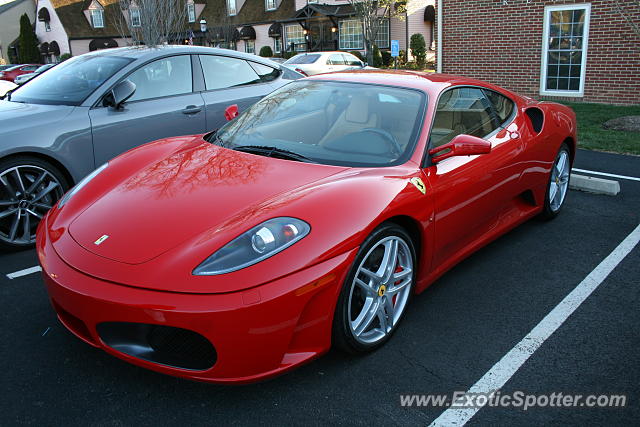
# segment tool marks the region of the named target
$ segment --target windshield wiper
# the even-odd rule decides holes
[[[313,163],[318,163],[303,155],[273,146],[240,145],[242,146],[233,147],[234,150],[239,151],[271,157],[304,162]]]

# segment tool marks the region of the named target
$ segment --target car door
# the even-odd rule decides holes
[[[330,54],[327,60],[327,64],[328,68],[331,72],[337,72],[345,70],[349,68],[345,63],[345,60],[342,54],[338,53]]]
[[[205,90],[201,93],[204,100],[206,113],[206,126],[208,130],[216,129],[226,122],[224,112],[227,107],[234,104],[238,105],[239,112],[243,111],[275,89],[275,85],[269,84],[280,75],[281,71],[263,64],[238,58],[219,55],[198,55],[204,78]]]
[[[125,77],[136,85],[136,90],[133,96],[118,110],[100,105],[91,109],[89,115],[91,119],[95,158],[98,165],[133,147],[166,137],[202,133],[206,131],[204,104],[201,94],[193,91],[193,76],[191,55],[176,55],[157,59],[143,65]]]
[[[480,155],[451,157],[437,164],[428,166],[424,171],[432,187],[435,210],[434,266],[440,266],[456,254],[462,251],[495,226],[500,213],[502,200],[495,200],[496,188],[501,184],[500,180],[492,171],[497,167],[495,163],[496,159],[504,160],[499,152]],[[500,127],[491,106],[480,88],[470,87],[458,87],[443,92],[438,100],[430,136],[430,148],[437,148],[449,142],[457,135],[467,134],[483,138],[495,143],[495,136]]]
[[[358,59],[358,58],[353,55],[347,53],[343,53],[345,54],[342,54],[346,66],[345,69],[354,70],[360,69],[364,68],[364,63]]]

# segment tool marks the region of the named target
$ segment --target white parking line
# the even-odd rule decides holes
[[[613,174],[603,172],[587,170],[580,169],[576,168],[572,168],[572,171],[586,173],[596,175],[611,177],[621,179],[631,180],[636,181],[640,181],[640,178],[628,176]]]
[[[39,266],[35,266],[8,274],[5,275],[10,279],[12,279],[20,277],[39,272],[41,271],[41,267]]]
[[[491,393],[501,389],[528,359],[567,319],[589,296],[606,278],[619,263],[630,253],[640,240],[640,225],[638,225],[619,245],[538,324],[478,381],[465,393],[469,395],[476,393]],[[430,424],[430,426],[461,426],[465,424],[483,407],[478,404],[476,407],[464,408],[449,408]],[[466,401],[463,396],[460,400],[461,404]]]

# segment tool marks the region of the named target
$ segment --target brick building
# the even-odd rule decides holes
[[[560,0],[442,0],[442,72],[473,77],[497,84],[521,94],[538,99],[565,100],[620,104],[640,104],[640,35],[635,32],[628,19],[640,25],[640,7],[633,0],[594,0],[590,1]]]

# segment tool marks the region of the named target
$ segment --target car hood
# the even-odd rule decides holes
[[[5,133],[44,124],[58,122],[72,112],[75,107],[71,106],[34,104],[14,102],[0,100],[0,132]]]
[[[223,148],[206,143],[173,153],[165,158],[151,163],[126,178],[100,197],[74,219],[69,228],[70,235],[80,246],[97,255],[125,264],[142,264],[166,252],[183,242],[212,229],[227,242],[252,226],[247,221],[265,213],[264,204],[281,194],[340,172],[346,168],[297,162],[264,157]]]

